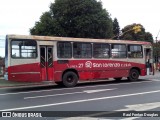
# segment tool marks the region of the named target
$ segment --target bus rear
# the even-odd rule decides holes
[[[8,80],[8,36],[6,36],[5,45],[5,64],[4,77],[5,80]]]

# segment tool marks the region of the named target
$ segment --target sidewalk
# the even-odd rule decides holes
[[[16,87],[27,86],[42,85],[46,85],[43,83],[39,83],[25,82],[18,82],[8,81],[6,80],[2,77],[0,77],[0,88],[12,87]]]
[[[143,79],[156,79],[160,80],[160,71],[155,71],[155,74],[153,75],[141,76],[138,78]]]

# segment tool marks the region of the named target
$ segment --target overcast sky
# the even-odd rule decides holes
[[[1,39],[3,39],[6,34],[16,34],[29,35],[29,29],[34,26],[35,22],[39,20],[39,18],[42,14],[44,12],[49,10],[49,6],[51,2],[54,2],[54,0],[1,0],[0,6],[0,56],[4,56],[4,43]],[[122,28],[127,25],[135,23],[139,23],[143,25],[147,32],[151,32],[154,38],[154,40],[157,35],[159,30],[160,30],[160,14],[159,16],[160,8],[160,1],[158,0],[101,0],[103,4],[103,7],[111,14],[111,18],[117,18],[120,26],[120,28]],[[160,39],[160,34],[159,37]]]

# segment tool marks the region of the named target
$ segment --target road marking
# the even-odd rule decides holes
[[[122,114],[125,114],[125,111],[145,111],[156,108],[160,107],[160,102],[156,102],[152,103],[148,103],[140,104],[126,105],[127,106],[124,106],[128,108],[116,110],[111,112],[100,112],[92,114],[84,115],[77,117],[71,117],[59,119],[60,120],[82,120],[82,118],[87,117],[89,119],[92,117],[101,116],[109,114],[113,114],[121,111],[124,113]],[[132,116],[134,114],[131,114],[131,115],[129,118],[127,116],[126,116],[125,115],[121,117],[127,117],[127,118],[121,119],[122,120],[133,120],[141,117],[136,117]],[[98,118],[95,118],[95,120],[98,120]],[[135,112],[130,112],[133,113]],[[110,119],[105,119],[108,120]]]
[[[158,91],[151,91],[139,93],[126,94],[122,95],[114,96],[105,97],[97,98],[87,99],[72,101],[64,102],[56,103],[48,104],[40,105],[32,106],[24,107],[14,108],[4,109],[0,110],[1,111],[8,111],[19,110],[30,109],[37,108],[48,107],[62,105],[70,104],[77,103],[85,102],[92,101],[102,100],[107,99],[118,98],[132,96],[143,95],[147,94],[156,93],[160,92],[160,90],[156,90]]]
[[[122,119],[120,120],[133,120],[141,117],[131,117]]]
[[[112,111],[113,112],[104,112],[96,113],[82,116],[85,117],[85,116],[88,117],[86,116],[93,117],[94,117],[98,115],[98,116],[102,115],[101,116],[108,114],[110,114],[120,112],[124,112],[125,114],[125,111],[145,111],[160,107],[160,102],[155,102],[151,103],[147,103],[141,104],[125,105],[126,108]],[[122,117],[126,117],[128,116],[124,116]],[[127,120],[127,118],[124,119]],[[132,117],[134,116],[129,116]],[[136,118],[135,116],[134,118]],[[139,118],[138,116],[137,118]]]
[[[32,99],[39,98],[50,97],[57,96],[70,95],[83,93],[85,92],[72,92],[74,93],[70,93],[58,94],[50,95],[40,96],[28,97],[24,97],[24,99]]]
[[[86,90],[83,92],[88,93],[93,93],[100,92],[113,90],[117,89],[118,88],[114,88],[112,89],[101,89],[97,90],[99,89],[95,90]]]
[[[100,92],[114,90],[118,88],[114,88],[112,89],[104,89],[90,90],[86,90],[82,92],[76,92],[70,93],[58,94],[48,95],[40,96],[28,97],[24,97],[24,99],[33,99],[38,98],[51,97],[59,96],[70,95],[84,93],[93,93]]]
[[[145,111],[159,107],[160,107],[160,102],[155,102],[154,103],[150,103],[138,104],[128,105],[124,106],[128,108],[124,109],[120,109],[115,111],[128,111],[133,110],[138,111],[136,110],[141,111]]]
[[[111,85],[116,86],[123,85],[136,84],[141,83],[152,82],[154,81],[143,81],[141,82],[136,82],[124,83],[110,84],[105,85],[107,84],[101,85],[96,85],[90,86],[80,87],[66,88],[53,89],[49,90],[42,90],[34,91],[22,92],[10,93],[0,94],[0,96],[11,95],[22,94],[35,93],[46,92],[51,91],[55,91],[70,90],[74,89],[89,88],[101,87],[106,86],[104,87],[109,86],[113,86]]]
[[[156,79],[151,79],[151,81],[160,81],[160,80]]]
[[[134,111],[132,110],[137,111],[145,111],[153,109],[160,107],[160,102],[156,102],[152,103],[148,103],[140,104],[128,105],[124,106],[128,108],[124,109],[116,110],[117,111]],[[137,117],[131,116],[128,118],[120,119],[123,120],[133,120],[141,117]],[[126,117],[125,115],[124,117]]]

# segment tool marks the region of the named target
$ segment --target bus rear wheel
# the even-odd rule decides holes
[[[139,71],[136,69],[131,69],[129,74],[128,79],[130,81],[137,81],[139,77]]]
[[[63,85],[67,87],[73,87],[77,84],[78,80],[78,77],[76,73],[71,71],[67,72],[63,75],[62,82],[63,80]]]

